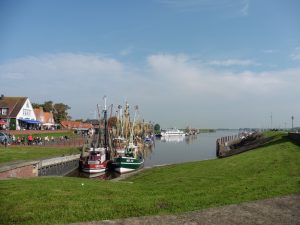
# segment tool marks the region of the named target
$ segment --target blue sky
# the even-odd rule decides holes
[[[199,127],[269,127],[271,111],[273,115],[274,126],[289,127],[291,122],[291,114],[295,117],[295,125],[300,117],[299,89],[300,77],[300,0],[263,1],[253,0],[175,0],[81,1],[77,0],[45,1],[36,1],[1,0],[0,5],[0,75],[1,85],[0,92],[8,96],[27,96],[34,102],[43,102],[47,100],[66,103],[71,106],[70,114],[75,118],[92,118],[97,104],[102,102],[102,96],[107,95],[110,102],[121,105],[127,98],[130,104],[140,106],[141,116],[148,120],[158,122],[164,127],[184,127],[189,125]]]

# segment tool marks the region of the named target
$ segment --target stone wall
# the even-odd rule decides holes
[[[0,168],[0,178],[13,178],[30,177],[34,177],[38,176],[38,168],[39,162],[37,161],[33,161],[31,162],[27,162],[10,164],[2,165]]]

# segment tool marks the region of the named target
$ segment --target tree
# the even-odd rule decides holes
[[[160,125],[159,124],[155,124],[154,127],[154,132],[156,133],[160,133]]]
[[[54,111],[53,108],[53,101],[49,100],[51,101],[45,101],[43,105],[43,109],[45,113],[46,112]]]
[[[36,103],[32,103],[32,107],[34,108],[38,108],[43,107],[43,104]]]
[[[54,110],[53,111],[54,119],[56,123],[59,123],[64,120],[69,120],[71,118],[68,114],[67,110],[71,109],[68,105],[61,103],[55,103],[53,107]]]

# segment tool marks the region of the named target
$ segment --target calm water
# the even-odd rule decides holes
[[[157,139],[155,142],[155,147],[151,150],[145,151],[145,167],[151,167],[157,165],[169,164],[186,162],[203,160],[212,159],[216,158],[216,140],[221,137],[226,136],[234,135],[238,133],[238,131],[219,131],[212,133],[201,133],[197,135],[193,136],[181,137],[171,137],[166,139],[162,138],[161,140]]]
[[[144,167],[151,167],[157,165],[171,164],[178,163],[211,159],[216,159],[216,140],[221,137],[234,135],[238,133],[238,131],[218,131],[213,133],[201,133],[197,135],[184,137],[175,137],[156,139],[155,144],[151,149],[145,149],[144,152],[145,162]],[[108,172],[105,174],[96,175],[98,174],[89,175],[78,170],[76,170],[66,176],[82,177],[98,179],[111,179],[115,178],[119,176],[119,174],[115,172]]]

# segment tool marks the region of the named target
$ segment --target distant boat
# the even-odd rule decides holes
[[[161,132],[162,137],[171,136],[185,136],[185,133],[184,132],[177,129],[169,129],[163,132]]]

